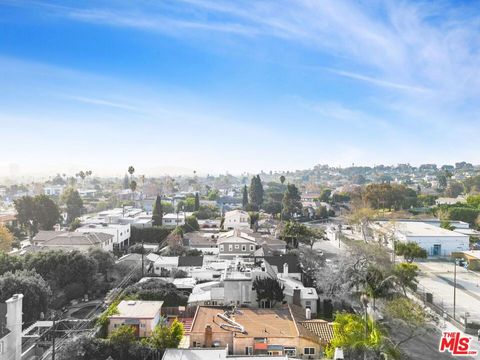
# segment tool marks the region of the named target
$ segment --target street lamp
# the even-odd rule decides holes
[[[365,318],[365,340],[364,359],[366,360],[367,353],[366,350],[367,350],[366,347],[368,336],[368,308],[369,298],[367,294],[362,294],[360,298],[360,300],[364,308],[365,312],[364,314]]]
[[[456,309],[456,258],[454,258],[454,285],[453,302],[453,317],[455,321]]]

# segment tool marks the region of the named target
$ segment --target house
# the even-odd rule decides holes
[[[228,230],[244,228],[250,228],[250,220],[249,216],[247,212],[242,210],[233,210],[225,213],[224,217],[224,221],[223,228]]]
[[[195,249],[203,252],[204,253],[209,253],[218,254],[218,248],[217,243],[218,233],[211,232],[197,231],[184,234],[183,241],[183,245],[191,249]]]
[[[384,221],[378,221],[371,225],[375,237],[377,241],[386,243],[389,247],[393,246],[389,239],[394,238],[398,241],[406,243],[411,242],[417,243],[421,247],[426,250],[429,256],[449,256],[454,252],[469,251],[469,236],[439,227],[420,221],[397,221],[393,223]]]
[[[41,250],[61,250],[68,251],[77,250],[85,252],[94,247],[108,251],[113,249],[113,235],[97,232],[89,232],[83,233],[77,232],[55,231],[40,231],[32,240],[34,247],[37,247]]]
[[[54,185],[50,186],[44,187],[44,195],[51,196],[59,196],[63,193],[65,186],[61,185]]]
[[[256,278],[268,278],[277,279],[284,288],[285,297],[283,302],[311,310],[310,311],[312,315],[317,313],[318,294],[314,288],[305,287],[301,281],[301,274],[293,271],[300,271],[296,256],[284,256],[283,262],[279,261],[281,271],[277,271],[277,266],[272,266],[265,259],[261,259],[252,263],[245,262],[239,259],[230,263],[218,280],[209,282],[208,285],[202,284],[197,284],[193,289],[188,301],[189,305],[219,305],[223,306],[232,305],[266,308],[275,306],[267,299],[257,300],[257,293],[253,285]],[[293,272],[289,273],[289,261]],[[276,307],[282,304],[277,302]],[[278,256],[271,258],[281,258]]]
[[[161,360],[245,360],[246,356],[242,355],[243,356],[228,355],[228,348],[201,348],[185,349],[166,349],[164,354]],[[255,356],[254,360],[288,360],[288,356]]]
[[[17,360],[21,360],[22,348],[22,318],[23,294],[15,294],[9,299],[4,302],[6,303],[0,303],[0,359]]]
[[[278,309],[259,309],[243,308],[238,310],[234,307],[231,311],[222,310],[216,307],[199,306],[195,315],[190,333],[190,348],[199,348],[226,347],[231,355],[268,355],[315,359],[322,358],[326,341],[303,325],[302,322],[309,320],[310,316],[308,312],[303,316],[296,318],[299,311],[293,310],[294,306],[287,305]]]
[[[168,227],[172,227],[181,226],[185,224],[185,220],[187,215],[183,212],[178,212],[180,213],[168,213],[163,215],[162,221],[162,225]]]
[[[97,223],[89,223],[74,230],[77,232],[84,233],[88,233],[92,232],[109,234],[113,236],[113,241],[111,249],[108,250],[119,249],[124,249],[128,248],[129,244],[129,240],[131,235],[131,224],[119,224]]]
[[[171,271],[178,268],[179,258],[178,256],[161,256],[154,254],[150,254],[146,256],[149,261],[153,261],[153,270],[154,274],[161,276],[170,276]]]
[[[122,300],[117,307],[118,313],[109,316],[108,334],[123,325],[128,325],[134,327],[135,331],[137,337],[149,337],[154,329],[158,324],[160,320],[161,309],[164,301],[151,301],[129,300]]]
[[[11,226],[16,226],[17,222],[17,219],[15,214],[0,214],[0,225]]]
[[[219,251],[219,258],[233,258],[237,256],[252,256],[256,249],[257,244],[255,238],[251,237],[237,229],[226,233],[222,233],[218,235],[217,243]]]

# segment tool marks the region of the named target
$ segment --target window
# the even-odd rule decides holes
[[[311,348],[304,348],[304,354],[307,355],[315,355],[315,348],[309,347]]]
[[[220,251],[224,251],[224,245],[220,245],[219,249]]]
[[[254,251],[254,245],[250,245],[250,251]]]
[[[245,355],[253,355],[253,348],[254,347],[249,346],[245,347]]]
[[[284,354],[287,356],[291,357],[295,357],[296,355],[296,348],[294,347],[284,347]]]
[[[4,354],[4,343],[2,340],[0,343],[0,354]]]
[[[306,306],[311,306],[311,301],[307,301],[305,302]]]
[[[229,245],[229,251],[232,251],[233,249],[233,245]]]
[[[246,251],[246,245],[242,245],[242,251]]]
[[[235,249],[239,249],[239,245],[235,245]]]
[[[141,329],[142,328],[145,328],[145,324],[140,324]]]

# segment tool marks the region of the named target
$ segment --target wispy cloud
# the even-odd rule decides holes
[[[390,81],[382,80],[364,75],[341,70],[331,69],[327,68],[327,70],[335,74],[345,77],[366,82],[375,85],[388,88],[407,91],[408,92],[417,92],[421,93],[432,92],[432,90],[426,88],[413,85],[392,82]]]

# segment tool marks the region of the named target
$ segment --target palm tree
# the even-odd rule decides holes
[[[134,194],[137,187],[137,185],[136,181],[132,180],[130,183],[130,189],[132,192],[132,201],[134,201]]]
[[[130,179],[132,182],[133,178],[133,175],[135,171],[135,168],[133,166],[129,166],[128,169],[129,170],[127,170],[130,175]]]

